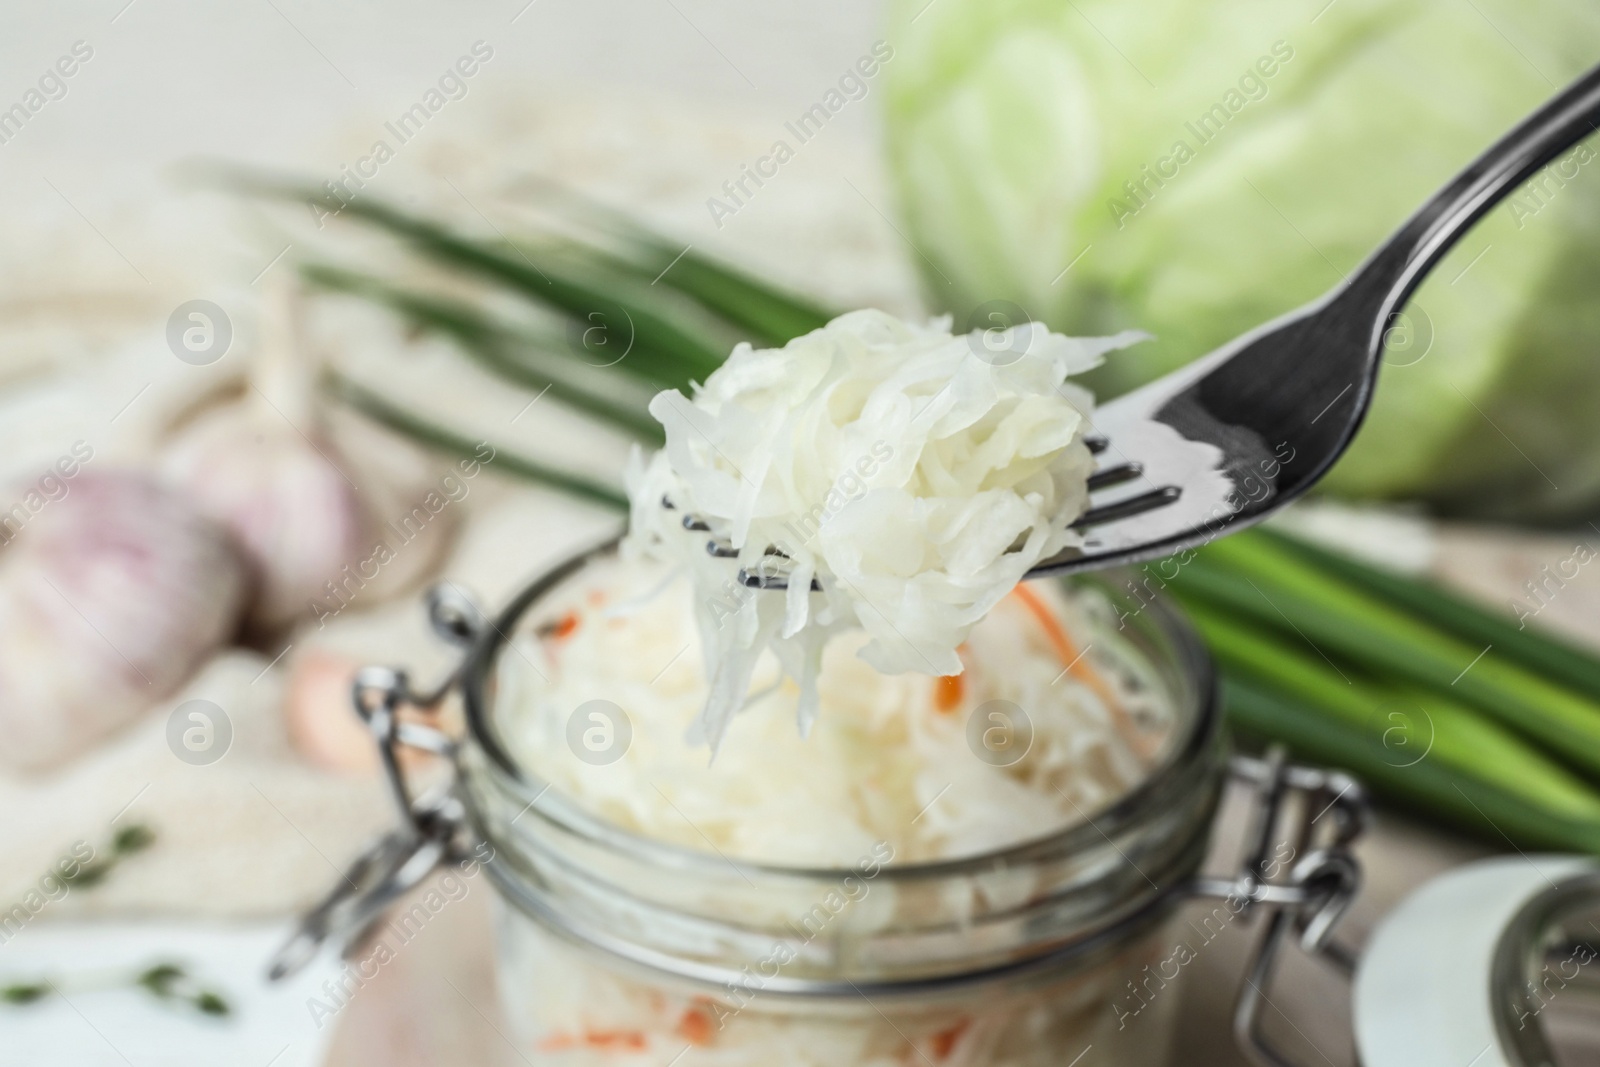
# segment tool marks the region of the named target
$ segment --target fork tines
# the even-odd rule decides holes
[[[1145,513],[1176,501],[1183,494],[1179,486],[1166,486],[1115,502],[1091,508],[1070,525],[1079,530]]]
[[[1183,494],[1180,486],[1168,485],[1090,508],[1071,524],[1071,529],[1080,530],[1146,513],[1174,502]],[[755,569],[739,568],[738,581],[746,587],[773,590],[788,589],[788,577],[784,566],[791,558],[774,546],[768,545]],[[1129,461],[1105,466],[1094,472],[1086,481],[1091,492],[1135,482],[1145,476],[1145,469],[1141,463]],[[706,542],[706,552],[714,558],[738,558],[739,552],[726,539],[714,538]],[[711,532],[711,525],[699,515],[685,513],[681,521],[684,529],[695,532]],[[1102,455],[1111,445],[1107,438],[1097,435],[1086,438],[1085,442],[1091,454]],[[677,510],[672,501],[664,496],[660,504],[664,509]],[[812,591],[820,591],[821,585],[813,578],[811,585]]]
[[[1087,478],[1087,485],[1090,491],[1113,486],[1137,479],[1143,475],[1145,469],[1141,463],[1131,461],[1100,469]]]

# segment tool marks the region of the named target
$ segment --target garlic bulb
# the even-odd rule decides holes
[[[234,631],[247,593],[248,571],[227,533],[150,477],[133,471],[80,472],[70,483],[70,492],[36,512],[0,549],[0,763],[27,768],[45,767],[75,754],[175,691]]]
[[[161,472],[235,535],[256,572],[256,593],[247,617],[254,630],[271,632],[305,616],[325,616],[360,598],[376,602],[430,567],[455,519],[447,514],[390,550],[393,533],[385,527],[386,509],[408,515],[426,469],[409,447],[384,441],[382,462],[349,455],[352,433],[334,434],[317,402],[316,365],[301,336],[298,294],[286,283],[270,296],[244,396],[202,412],[179,431],[161,459]]]
[[[277,416],[248,402],[236,406],[242,410],[216,410],[199,417],[164,460],[162,469],[203,511],[225,525],[239,541],[256,573],[257,583],[249,614],[254,627],[272,630],[306,612],[308,603],[359,549],[362,522],[360,500],[339,470],[310,447],[286,435],[269,421]]]

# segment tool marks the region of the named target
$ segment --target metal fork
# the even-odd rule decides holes
[[[1027,577],[1084,571],[1163,557],[1259,521],[1307,491],[1347,448],[1368,410],[1388,329],[1415,289],[1463,235],[1498,203],[1557,156],[1600,126],[1600,69],[1598,65],[1538,109],[1442,188],[1341,284],[1314,302],[1249,332],[1191,363],[1096,409],[1090,446],[1101,463],[1090,482],[1094,503],[1072,526],[1085,532],[1085,543],[1041,562]],[[785,589],[782,554],[771,548],[759,567],[740,571],[740,580],[751,587]],[[738,555],[725,542],[709,542],[713,555]],[[688,529],[708,529],[703,521],[687,515]]]

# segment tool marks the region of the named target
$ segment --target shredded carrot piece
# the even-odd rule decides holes
[[[619,1047],[634,1050],[644,1050],[648,1045],[647,1039],[641,1031],[604,1031],[587,1033],[585,1037],[586,1042],[594,1047],[603,1048]]]
[[[1116,705],[1115,696],[1110,687],[1085,659],[1048,606],[1038,595],[1020,583],[1011,592],[1035,618],[1058,657],[1069,672],[1083,681],[1109,705]]]
[[[642,1031],[634,1030],[598,1030],[586,1029],[580,1037],[558,1032],[546,1038],[537,1046],[540,1051],[565,1051],[582,1046],[599,1049],[625,1049],[631,1051],[641,1051],[647,1048],[648,1042]]]
[[[971,1019],[962,1019],[953,1025],[934,1034],[930,1041],[930,1050],[934,1058],[941,1061],[949,1057],[959,1039],[971,1025]]]
[[[647,1047],[647,1039],[640,1030],[595,1031],[591,1030],[584,1033],[584,1044],[596,1048],[624,1048],[632,1050],[642,1050]]]
[[[964,681],[962,675],[939,676],[935,681],[934,702],[938,711],[947,714],[955,710],[960,703],[964,693]]]
[[[1069,637],[1058,619],[1043,600],[1023,583],[1013,587],[1012,593],[1037,621],[1068,673],[1082,681],[1099,696],[1111,713],[1116,730],[1133,751],[1146,758],[1150,755],[1151,739],[1142,735],[1110,684],[1092,665]]]
[[[578,628],[580,620],[577,612],[569,612],[558,621],[552,632],[554,637],[558,639],[564,639],[568,637]]]
[[[710,1045],[715,1028],[710,1008],[711,1002],[704,998],[696,998],[696,1003],[685,1011],[678,1025],[676,1033],[692,1045],[703,1046]]]
[[[934,703],[937,711],[947,714],[956,710],[965,695],[965,674],[936,677],[934,685]],[[962,643],[956,649],[965,669],[967,664],[968,644]]]

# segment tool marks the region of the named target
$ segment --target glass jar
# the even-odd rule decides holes
[[[407,827],[390,836],[305,923],[275,969],[284,973],[328,937],[359,944],[359,931],[437,859],[477,857],[498,891],[499,979],[509,1038],[527,1064],[676,1063],[829,1065],[1070,1065],[1094,1047],[1096,1065],[1136,1067],[1165,1063],[1175,993],[1162,964],[1172,944],[1164,933],[1178,905],[1197,893],[1226,898],[1235,916],[1256,907],[1280,908],[1269,936],[1273,948],[1294,929],[1315,949],[1354,890],[1354,866],[1344,849],[1360,824],[1360,789],[1347,779],[1271,760],[1234,760],[1231,772],[1256,786],[1264,805],[1240,872],[1231,878],[1202,878],[1214,815],[1229,771],[1210,660],[1191,629],[1169,605],[1123,597],[1115,577],[1069,579],[1096,600],[1093,641],[1117,647],[1167,697],[1175,722],[1155,770],[1130,792],[1077,824],[996,851],[938,862],[897,864],[883,842],[846,867],[819,869],[746,862],[637,835],[594,815],[513,760],[498,724],[530,663],[506,652],[517,635],[551,625],[553,593],[614,549],[608,545],[562,564],[527,588],[492,622],[436,591],[430,605],[437,630],[470,646],[459,672],[432,693],[413,693],[401,672],[368,668],[357,681],[356,704],[377,736]],[[1316,841],[1309,819],[1300,820],[1294,870],[1267,870],[1278,802],[1290,791],[1314,796],[1335,839]],[[415,799],[394,755],[404,743],[450,757],[454,780]],[[465,727],[457,739],[408,709],[429,712],[458,683]]]

